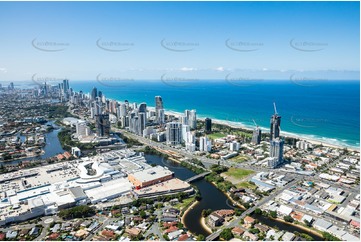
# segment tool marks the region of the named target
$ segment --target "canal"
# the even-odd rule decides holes
[[[58,134],[61,130],[62,129],[51,121],[45,124],[47,125],[51,125],[55,128],[50,131],[51,132],[45,133],[45,139],[46,143],[44,147],[43,148],[45,152],[43,153],[45,154],[36,157],[32,157],[19,159],[3,163],[4,166],[7,166],[12,165],[10,166],[16,165],[24,161],[35,161],[44,160],[48,158],[52,157],[60,153],[64,153],[65,152],[62,148],[61,144],[58,138]],[[21,140],[23,141],[25,140],[25,136],[20,136]]]
[[[207,237],[210,233],[202,227],[201,222],[201,213],[203,209],[210,209],[214,210],[223,209],[233,209],[235,208],[226,196],[210,183],[204,179],[193,182],[192,185],[196,185],[199,190],[202,198],[193,209],[192,209],[185,215],[184,222],[186,227],[194,234],[202,234]],[[172,171],[174,172],[175,176],[180,179],[185,180],[195,175],[195,173],[177,163],[159,156],[151,155],[145,155],[146,160],[150,164],[154,164],[168,167]],[[316,240],[320,241],[324,240],[323,238],[298,227],[292,226],[288,224],[278,221],[270,219],[261,215],[254,214],[252,217],[256,218],[262,223],[271,227],[278,227],[279,229],[291,232],[296,232],[308,234]]]

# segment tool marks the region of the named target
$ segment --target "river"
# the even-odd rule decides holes
[[[232,209],[234,208],[228,198],[213,185],[204,179],[193,182],[192,185],[197,186],[201,194],[202,198],[185,216],[184,221],[186,227],[194,234],[202,234],[207,237],[210,233],[202,227],[201,222],[201,213],[203,209],[210,209],[214,210],[223,209]],[[172,171],[174,172],[175,176],[180,179],[185,180],[195,175],[195,173],[177,163],[161,157],[153,155],[145,155],[146,160],[150,164],[155,164],[168,167]],[[324,239],[307,231],[297,227],[293,226],[274,220],[262,216],[252,215],[252,217],[256,218],[262,223],[267,225],[271,227],[277,226],[279,229],[287,231],[292,232],[296,231],[301,233],[305,233],[311,236],[316,240],[320,241]]]

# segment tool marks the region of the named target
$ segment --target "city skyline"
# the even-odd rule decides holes
[[[158,3],[139,2],[83,3],[57,2],[17,3],[0,2],[0,26],[5,34],[0,40],[0,80],[9,81],[26,81],[42,77],[78,80],[94,80],[111,76],[119,79],[156,80],[174,77],[202,80],[232,78],[229,74],[241,73],[247,79],[290,79],[293,75],[302,73],[312,79],[321,80],[356,80],[359,76],[359,2],[229,2],[225,3],[213,2],[174,2]]]

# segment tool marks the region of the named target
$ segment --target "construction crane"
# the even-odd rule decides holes
[[[273,103],[274,107],[274,109],[276,116],[278,114],[277,111],[275,102]]]
[[[252,119],[252,120],[256,127],[258,127],[258,126],[254,119]]]

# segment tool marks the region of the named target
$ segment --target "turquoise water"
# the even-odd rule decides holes
[[[322,141],[326,143],[356,147],[360,146],[360,86],[359,81],[316,81],[312,82],[272,81],[245,81],[241,82],[229,81],[184,81],[180,80],[174,81],[165,80],[159,81],[145,81],[129,80],[125,81],[102,82],[98,81],[71,81],[71,86],[76,92],[81,90],[85,93],[89,93],[94,86],[101,90],[106,97],[122,101],[127,100],[131,102],[146,102],[148,106],[155,106],[154,96],[158,95],[162,96],[165,109],[171,111],[182,112],[186,109],[196,109],[198,117],[208,117],[240,124],[249,127],[254,127],[252,119],[267,132],[269,131],[270,116],[274,113],[273,102],[277,104],[277,111],[282,118],[281,131],[285,134],[290,133]]]

